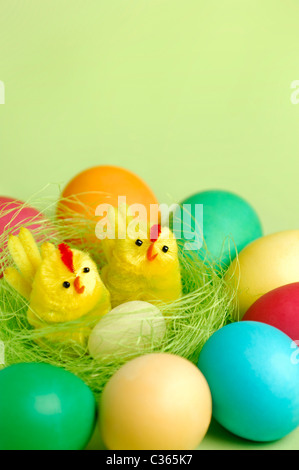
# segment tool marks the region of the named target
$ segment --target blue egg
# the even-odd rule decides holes
[[[184,245],[186,251],[195,251],[199,254],[200,258],[212,263],[219,263],[222,268],[226,268],[236,256],[236,252],[240,252],[246,245],[263,235],[261,223],[258,216],[249,203],[239,196],[228,191],[216,190],[211,190],[198,193],[182,201],[183,210],[175,212],[173,228],[176,237],[183,242],[178,245]]]
[[[203,348],[197,365],[206,378],[212,393],[213,407],[213,417],[226,429],[239,436],[250,440],[264,442],[276,440],[285,436],[299,426],[299,349],[288,336],[272,326],[258,322],[245,321],[225,326],[212,335]]]

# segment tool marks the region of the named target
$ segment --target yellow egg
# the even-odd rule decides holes
[[[163,353],[155,353],[136,358],[123,366],[110,380],[104,390],[101,398],[99,411],[101,435],[106,446],[111,450],[189,450],[194,449],[199,445],[206,433],[210,423],[212,411],[212,403],[210,389],[204,377],[197,367],[187,360],[175,355]]]
[[[260,297],[271,290],[283,285],[299,281],[299,230],[292,230],[277,233],[262,237],[253,242],[241,251],[238,258],[231,265],[226,275],[226,279],[229,284],[237,289],[237,294],[239,305],[239,318],[242,318],[250,306]]]

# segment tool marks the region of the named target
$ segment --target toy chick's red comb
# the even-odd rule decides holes
[[[160,235],[162,230],[160,225],[153,225],[150,230],[150,241],[153,242],[157,241]]]
[[[59,250],[61,255],[61,259],[64,264],[70,272],[74,273],[75,269],[74,270],[73,257],[73,253],[69,246],[64,243],[61,243],[58,247]]]

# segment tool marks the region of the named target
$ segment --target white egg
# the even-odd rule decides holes
[[[141,301],[132,301],[120,305],[112,310],[102,318],[93,330],[90,336],[88,345],[90,354],[93,358],[100,359],[108,358],[119,355],[122,357],[138,354],[160,344],[165,334],[166,328],[165,320],[159,309],[155,306],[149,303]]]

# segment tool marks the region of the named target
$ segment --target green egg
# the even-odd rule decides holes
[[[94,429],[96,416],[96,403],[92,392],[84,382],[73,374],[62,369],[51,365],[40,363],[21,363],[3,369],[0,373],[0,450],[82,450],[87,445]]]
[[[208,262],[219,264],[222,268],[226,268],[235,257],[237,252],[239,252],[248,244],[263,235],[261,223],[257,214],[248,202],[236,194],[227,191],[219,190],[210,190],[195,194],[181,202],[182,210],[174,214],[174,232],[179,240],[179,245],[186,251],[194,251],[198,254],[200,258]]]

